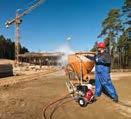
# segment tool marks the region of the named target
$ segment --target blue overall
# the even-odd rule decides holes
[[[102,53],[99,53],[94,57],[87,56],[87,58],[88,58],[95,61],[96,65],[95,66],[95,87],[96,87],[95,91],[95,95],[96,97],[100,96],[102,91],[104,91],[113,99],[117,98],[118,97],[114,87],[111,81],[110,72],[110,68],[111,60],[110,56],[108,52],[103,52],[105,53],[100,54]]]

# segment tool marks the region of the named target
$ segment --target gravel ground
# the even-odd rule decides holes
[[[57,72],[40,77],[36,78],[33,80],[25,82],[20,83],[6,87],[0,87],[0,119],[43,119],[42,113],[43,115],[43,113],[42,109],[51,101],[53,101],[67,93],[65,82],[67,79],[62,71],[58,71],[60,72]],[[131,108],[130,106],[126,106],[122,104],[118,104],[114,103],[108,98],[103,95],[97,100],[97,101],[92,104],[90,104],[86,107],[85,108],[81,108],[75,101],[72,101],[62,105],[61,107],[57,109],[53,116],[53,119],[106,119],[131,119]],[[120,100],[125,103],[129,105],[131,105],[131,73],[129,72],[127,73],[121,73],[119,76],[119,73],[113,73],[112,76],[113,82],[119,95]]]

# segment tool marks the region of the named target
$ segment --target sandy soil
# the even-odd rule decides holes
[[[66,79],[67,79],[62,71],[58,72],[37,78],[31,81],[21,83],[11,86],[5,87],[1,87],[0,90],[0,119],[43,119],[43,112],[42,110],[49,102],[54,100],[62,96],[67,93],[67,91],[65,83]],[[126,106],[121,104],[117,104],[113,102],[108,98],[103,95],[97,100],[97,101],[92,104],[91,104],[84,108],[81,107],[74,101],[69,102],[64,104],[59,108],[57,110],[53,115],[53,119],[106,119],[130,119],[131,117],[131,107]],[[119,74],[113,73],[112,76],[113,78],[113,74],[116,80],[114,81],[113,82],[119,95],[120,100],[129,105],[131,105],[131,77],[130,73],[124,73],[119,76]]]
[[[14,65],[14,60],[2,59],[0,59],[0,64],[10,64]]]

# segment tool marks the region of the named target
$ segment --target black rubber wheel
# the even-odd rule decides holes
[[[82,107],[86,107],[88,103],[84,98],[79,98],[78,100],[78,104]]]

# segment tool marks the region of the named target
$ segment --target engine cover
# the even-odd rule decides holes
[[[93,97],[93,91],[90,89],[89,88],[84,97],[89,103],[92,99]]]

